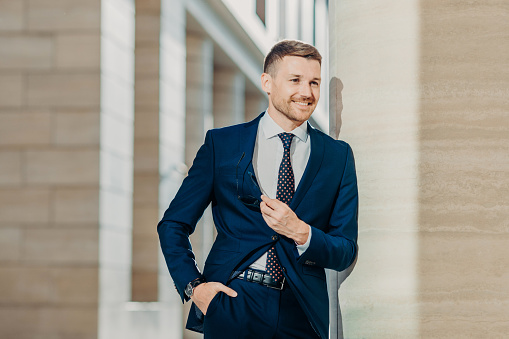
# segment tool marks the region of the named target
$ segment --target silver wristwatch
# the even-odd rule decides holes
[[[203,283],[205,283],[205,279],[202,277],[201,277],[194,280],[187,284],[187,285],[184,292],[187,297],[189,298],[193,295],[195,287]]]

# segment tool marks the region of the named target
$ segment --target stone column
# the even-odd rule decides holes
[[[126,316],[125,303],[131,300],[131,255],[132,245],[133,155],[134,95],[134,49],[135,27],[135,5],[133,0],[102,0],[100,16],[101,58],[101,66],[100,137],[99,224],[99,318],[98,338],[129,337],[129,323]]]
[[[222,127],[243,122],[245,118],[244,114],[245,108],[245,78],[243,74],[237,70],[225,68],[217,67],[214,70],[213,101],[214,127]]]
[[[158,267],[159,241],[154,228],[159,220],[159,149],[160,137],[159,133],[160,69],[159,65],[160,45],[160,28],[161,6],[160,1],[136,1],[136,18],[135,81],[135,115],[134,138],[134,195],[133,208],[132,301],[158,301],[158,295],[157,281],[158,277]]]
[[[410,338],[422,337],[473,338],[486,336],[503,337],[509,328],[507,287],[509,259],[507,255],[509,207],[507,198],[509,191],[509,121],[507,117],[509,78],[507,74],[509,50],[507,8],[502,2],[412,1],[330,2],[331,126],[340,137],[352,145],[356,159],[360,198],[359,258],[355,269],[339,290],[345,337]]]
[[[418,252],[420,332],[423,337],[505,337],[509,331],[509,271],[509,257],[507,247],[509,239],[509,81],[509,7],[505,1],[461,2],[449,1],[424,1],[420,3],[420,70],[421,95],[420,100],[419,163],[419,225],[421,233]]]

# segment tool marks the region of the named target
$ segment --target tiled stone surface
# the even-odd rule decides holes
[[[150,12],[140,12],[136,17],[137,26],[136,33],[136,38],[143,42],[146,45],[151,45],[156,46],[159,42],[160,22],[159,17],[156,13]]]
[[[144,140],[151,139],[159,142],[159,110],[151,107],[144,107],[144,105],[136,105],[135,132],[135,138]]]
[[[27,13],[28,29],[36,31],[59,31],[88,30],[98,32],[100,25],[100,7],[101,1],[95,0],[84,0],[80,1],[66,0],[27,0]]]
[[[10,112],[0,113],[0,145],[5,146],[21,146],[46,145],[51,142],[51,131],[52,117],[50,112],[40,111],[37,112],[33,111],[28,113],[20,112]]]
[[[25,260],[30,263],[61,263],[72,264],[76,265],[81,264],[86,264],[90,265],[97,264],[99,253],[99,246],[98,233],[97,229],[58,229],[32,229],[24,232],[23,253]]]
[[[152,272],[144,270],[137,270],[133,268],[132,279],[132,300],[142,302],[153,302],[158,300],[158,296],[157,289],[157,284],[154,284],[155,281],[157,283],[158,274],[157,271],[152,271]]]
[[[134,190],[135,194],[133,199],[135,204],[139,206],[157,206],[158,200],[158,191],[159,175],[153,174],[135,174]]]
[[[98,270],[94,267],[85,268],[75,267],[56,267],[52,268],[37,266],[19,266],[6,266],[0,267],[0,297],[2,303],[9,304],[17,303],[22,304],[29,304],[33,306],[44,303],[48,305],[68,304],[97,305],[98,295]]]
[[[21,244],[22,240],[22,230],[18,229],[0,228],[0,262],[11,261],[16,261],[21,259],[22,255],[22,248]],[[4,299],[0,297],[0,301]]]
[[[142,105],[146,107],[152,107],[158,103],[159,95],[159,84],[157,81],[153,81],[153,79],[143,78],[138,77],[135,85],[136,95],[136,101],[137,105]]]
[[[100,88],[99,83],[100,79],[99,74],[87,73],[80,74],[74,73],[63,73],[35,74],[28,75],[28,88],[27,92],[28,98],[28,103],[30,106],[47,107],[98,107]]]
[[[56,145],[63,146],[72,146],[99,145],[100,141],[100,115],[98,112],[90,111],[81,112],[67,111],[62,111],[54,114],[53,135],[53,141]]]
[[[0,186],[4,187],[7,186],[17,186],[23,181],[22,168],[22,156],[21,152],[11,151],[0,151]]]
[[[0,0],[0,45],[4,47],[0,52],[0,271],[0,338],[98,338],[98,325],[100,265],[121,267],[122,275],[111,281],[103,296],[123,292],[122,303],[129,300],[132,203],[132,142],[134,63],[134,0],[32,0],[12,1]],[[100,240],[102,226],[116,228]],[[101,264],[100,245],[106,258]],[[100,190],[110,190],[106,195]]]
[[[0,44],[2,47],[0,50],[0,70],[43,70],[48,69],[52,66],[53,48],[53,39],[49,36],[43,36],[35,35],[31,36],[23,35],[16,36],[4,36],[0,37]]]
[[[0,191],[0,221],[2,225],[30,223],[37,224],[47,224],[50,218],[50,190],[45,188],[2,188]]]
[[[66,69],[99,69],[100,65],[100,38],[98,34],[88,34],[84,33],[64,34],[57,34],[55,40],[55,64],[57,68]]]
[[[141,225],[142,227],[133,228],[133,236],[136,237],[139,235],[146,236],[150,236],[156,234],[156,226],[160,220],[158,206],[150,204],[148,206],[140,204],[134,207],[133,212],[133,225]],[[156,248],[158,246],[158,239]]]
[[[68,184],[72,185],[89,184],[97,183],[99,179],[99,150],[88,150],[59,150],[37,151],[28,151],[26,155],[27,179],[28,183],[41,184]]]
[[[159,46],[144,46],[142,41],[136,46],[136,56],[135,60],[136,64],[136,76],[143,77],[151,77],[158,82],[159,74]]]
[[[53,303],[69,304],[92,305],[97,306],[99,297],[98,294],[98,268],[94,266],[92,267],[73,267],[55,268],[50,270],[51,288],[51,299]]]
[[[153,244],[157,244],[158,240],[157,232],[154,232],[150,235],[137,235],[133,240],[133,250],[137,255],[133,259],[132,263],[133,269],[139,272],[148,271],[157,274],[158,266],[158,262],[157,260],[160,249]]]
[[[0,31],[17,31],[22,30],[25,26],[25,22],[24,18],[25,12],[25,3],[22,1],[0,0]]]
[[[25,83],[24,78],[21,74],[0,74],[0,108],[7,107],[19,107],[23,104],[25,96],[24,92],[26,87]]]
[[[152,173],[157,172],[159,161],[159,146],[157,141],[150,140],[146,141],[142,139],[136,142],[134,149],[136,156],[137,160],[134,166],[136,173]]]
[[[99,218],[99,201],[98,196],[99,192],[97,188],[63,188],[59,189],[56,189],[53,195],[53,214],[54,222],[62,226],[66,226],[88,224],[96,226]]]
[[[92,339],[97,338],[97,309],[95,306],[81,307],[63,307],[42,306],[30,308],[2,305],[0,308],[0,326],[2,335],[6,338],[17,338],[21,339],[40,338],[69,338]]]

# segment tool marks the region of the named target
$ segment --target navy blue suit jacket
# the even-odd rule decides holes
[[[293,240],[277,234],[266,224],[258,208],[243,203],[237,195],[260,198],[261,194],[254,172],[252,160],[260,116],[251,122],[208,131],[185,180],[158,225],[158,232],[163,253],[172,278],[183,301],[187,298],[184,293],[185,286],[191,281],[201,276],[195,262],[189,239],[206,207],[211,203],[214,222],[217,230],[217,237],[205,262],[203,274],[207,281],[215,281],[226,284],[233,271],[245,269],[273,245],[290,285],[312,325],[322,338],[328,338],[329,306],[324,268],[340,271],[347,268],[353,261],[356,255],[358,203],[358,194],[353,154],[348,144],[334,139],[308,125],[311,147],[310,158],[290,205],[298,217],[312,227],[312,235],[309,247],[300,257]],[[200,313],[193,304],[186,328],[198,331],[202,329]]]

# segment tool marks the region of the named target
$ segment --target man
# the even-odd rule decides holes
[[[328,297],[324,269],[343,270],[352,263],[356,255],[358,196],[353,154],[348,144],[333,139],[310,126],[307,122],[316,106],[320,95],[321,56],[315,47],[298,41],[286,40],[276,44],[266,57],[261,81],[262,87],[269,97],[269,108],[252,122],[208,131],[185,180],[158,225],[161,246],[171,275],[182,300],[193,300],[187,324],[188,329],[203,332],[206,338],[327,338],[329,321]],[[188,238],[209,202],[211,203],[217,237],[205,263],[203,274],[197,268]]]

